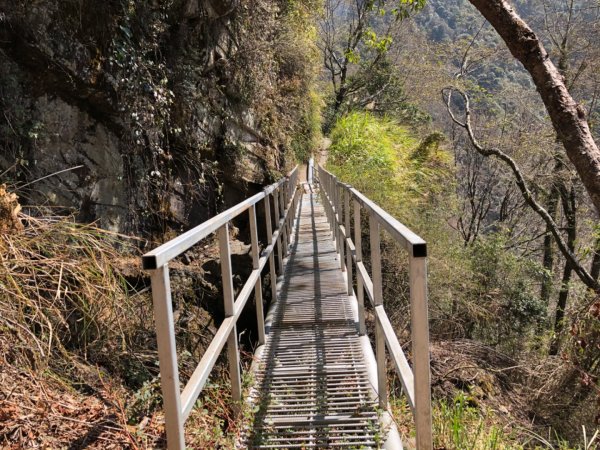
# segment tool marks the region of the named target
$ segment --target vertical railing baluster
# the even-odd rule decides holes
[[[295,221],[297,217],[298,211],[299,193],[298,195],[299,189],[297,185],[295,185],[295,187],[293,191],[293,203],[292,207],[293,207],[292,213],[291,224],[291,228],[293,231]]]
[[[330,228],[333,235],[333,221],[334,223],[333,214],[333,207],[331,190],[332,180],[332,176],[328,173],[325,179],[326,181],[327,204],[329,213],[328,215],[329,215],[328,219]],[[335,238],[332,234],[332,240]]]
[[[327,191],[328,201],[329,219],[329,223],[331,230],[331,231],[333,235],[334,225],[333,227],[334,220],[333,213],[334,209],[333,204],[332,189],[331,191],[332,183],[332,176],[328,174],[326,180],[327,178]],[[332,235],[332,241],[335,237]]]
[[[337,179],[334,175],[331,178],[331,191],[332,213],[332,239],[335,243],[336,253],[340,254],[339,253],[338,241],[337,226],[337,219],[338,209],[336,195]]]
[[[359,326],[359,332],[361,336],[366,334],[365,320],[364,297],[364,289],[363,280],[358,268],[358,263],[362,261],[362,242],[361,219],[361,205],[355,198],[353,202],[354,210],[354,241],[356,252],[357,276],[357,298],[358,304]]]
[[[295,205],[296,179],[296,172],[290,179],[290,183],[288,195],[286,203],[290,209],[286,218],[288,230],[288,249],[292,241],[293,222],[295,211],[294,207]]]
[[[383,304],[382,274],[381,265],[380,233],[379,224],[371,212],[369,218],[369,224],[371,261],[373,288],[373,298],[375,307]],[[376,314],[376,322],[375,320],[376,330],[375,336],[376,342],[376,353],[378,380],[379,407],[383,409],[387,409],[388,398],[387,387],[387,375],[385,345],[385,335]]]
[[[273,249],[269,255],[269,266],[271,282],[271,289],[272,301],[273,303],[277,301],[277,290],[276,286],[277,280],[275,264],[275,243],[271,242],[273,241],[272,219],[271,217],[270,194],[267,194],[264,199],[265,218],[266,226],[267,241],[267,245],[273,244]]]
[[[181,404],[178,368],[170,283],[168,264],[151,271],[151,284],[157,334],[157,341],[165,417],[165,425],[169,450],[184,450],[185,442]]]
[[[345,186],[344,189],[345,196],[344,197],[344,213],[345,231],[347,240],[343,243],[346,245],[346,255],[347,277],[347,291],[348,295],[353,295],[353,262],[352,253],[347,241],[351,239],[350,220],[350,198],[351,194],[348,186]]]
[[[282,215],[285,233],[284,236],[285,236],[284,255],[288,257],[289,251],[289,241],[290,235],[289,224],[288,220],[289,216],[286,216],[286,209],[288,206],[289,198],[288,194],[289,192],[291,181],[291,177],[286,180],[285,189],[282,190],[281,204],[282,206]]]
[[[263,304],[262,291],[262,279],[260,275],[257,279],[255,286],[255,303],[257,319],[258,337],[259,345],[265,344],[265,330]],[[253,204],[249,209],[249,216],[251,240],[251,246],[253,270],[259,269],[259,256],[258,236],[256,216],[256,206]]]
[[[285,220],[281,220],[284,218],[285,205],[286,207],[285,201],[284,194],[286,186],[284,184],[279,191],[279,217],[278,222],[280,225],[282,236],[282,253],[283,257],[287,257],[288,253],[288,245],[286,224]]]
[[[231,257],[229,239],[229,224],[227,223],[218,229],[218,235],[220,258],[225,317],[231,317],[235,315],[234,295],[232,275]],[[233,405],[235,416],[241,411],[241,403],[242,395],[237,333],[237,325],[234,325],[228,337],[227,344],[227,348],[229,364]]]
[[[339,248],[340,260],[340,267],[342,272],[346,272],[345,247],[346,243],[342,233],[341,226],[343,222],[343,208],[344,188],[341,182],[337,186],[336,191],[337,195],[338,215],[336,228],[338,235]]]
[[[409,257],[409,276],[411,311],[411,326],[413,357],[413,363],[415,398],[415,418],[417,449],[432,449],[432,443],[431,426],[432,428],[431,407],[429,336],[428,313],[427,286],[427,270],[425,257],[415,257],[412,253]]]
[[[326,175],[322,169],[321,173],[322,187],[324,195],[323,196],[324,205],[327,217],[328,225],[331,226],[332,220],[331,215],[331,211],[329,185],[329,177],[327,173]]]
[[[274,215],[276,231],[278,231],[277,240],[277,246],[278,250],[277,254],[279,274],[283,274],[283,258],[282,239],[282,235],[279,218],[280,216],[279,197],[279,193],[278,191],[279,187],[273,192],[274,208]]]

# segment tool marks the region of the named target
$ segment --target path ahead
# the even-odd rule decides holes
[[[402,449],[401,439],[388,411],[388,358],[393,363],[415,422],[416,447],[420,450],[432,450],[427,287],[427,246],[425,241],[357,190],[341,182],[321,166],[313,168],[313,185],[299,183],[298,165],[289,174],[260,192],[142,256],[142,265],[151,274],[168,450],[185,450],[184,425],[225,345],[229,364],[232,405],[237,420],[245,420],[246,434],[238,439],[238,447],[282,449],[299,448],[371,448]],[[181,391],[168,263],[215,232],[218,243],[225,317],[197,366]],[[380,238],[382,229],[408,253],[408,278],[410,309],[412,368],[407,359],[384,307]],[[250,419],[239,405],[243,398],[237,323],[252,293],[254,293],[259,346],[253,370],[255,377],[248,399],[254,416]],[[230,225],[243,216],[248,218],[253,269],[238,292],[234,290],[230,242]],[[263,274],[269,273],[271,298],[276,299],[265,319],[263,311]],[[374,352],[365,327],[365,302],[370,301],[368,322],[374,326]],[[366,267],[362,259],[362,234],[368,235],[370,267]],[[268,245],[260,247],[259,224],[264,231]],[[264,222],[258,220],[257,207],[262,208]],[[363,226],[365,215],[368,219],[368,229]],[[319,196],[312,191],[318,185]]]
[[[257,410],[253,426],[253,433],[247,441],[248,448],[377,448],[384,439],[376,410],[377,404],[368,375],[352,303],[354,299],[348,297],[344,278],[323,207],[317,194],[305,193],[302,197],[293,241],[278,295],[279,301],[272,312],[269,336],[260,360],[256,377],[256,387],[251,394],[251,401]]]

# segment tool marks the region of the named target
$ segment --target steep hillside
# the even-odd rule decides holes
[[[0,1],[0,329],[0,448],[157,448],[165,447],[155,330],[148,275],[139,269],[140,252],[201,222],[263,188],[306,157],[319,130],[317,97],[312,92],[316,61],[312,17],[315,2],[179,0],[168,1],[94,0]],[[181,378],[188,379],[223,318],[220,267],[215,261],[218,251],[210,240],[170,265]],[[219,362],[199,401],[203,406],[191,414],[188,441],[193,448],[230,448],[240,425],[233,421],[227,391],[219,385],[227,374]],[[236,285],[249,269],[246,230],[232,227],[231,239]],[[245,365],[255,340],[251,302],[238,323]]]
[[[4,0],[0,2],[0,148],[0,173],[17,187],[22,203],[77,212],[78,221],[97,221],[104,228],[135,233],[162,232],[169,227],[179,229],[206,219],[222,206],[243,198],[294,164],[293,148],[301,155],[312,142],[310,85],[313,74],[312,49],[304,23],[305,3],[190,0],[162,2],[117,0],[108,2],[91,1],[35,2]]]

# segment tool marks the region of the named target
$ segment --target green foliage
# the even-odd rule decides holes
[[[342,180],[352,185],[376,202],[393,211],[408,211],[410,206],[415,206],[427,200],[440,186],[429,181],[444,174],[448,157],[438,146],[425,142],[421,144],[407,128],[399,125],[389,118],[381,118],[367,112],[353,112],[341,118],[336,124],[331,134],[332,144],[329,150],[328,168]],[[423,153],[422,157],[414,157],[415,152]]]
[[[162,395],[160,383],[157,377],[144,382],[140,389],[135,392],[132,396],[127,407],[127,422],[132,425],[139,423],[145,416],[151,416],[156,409],[162,406]]]
[[[514,448],[520,448],[518,444],[499,427],[491,423],[479,409],[471,405],[469,397],[460,391],[452,401],[441,400],[434,410],[434,429],[433,434],[437,443],[435,447],[448,448],[459,450],[494,450]]]
[[[301,116],[295,132],[292,136],[292,140],[291,145],[296,161],[300,162],[304,162],[308,160],[314,149],[318,147],[321,137],[321,98],[316,92],[312,91],[310,93],[308,106]]]
[[[370,103],[381,103],[384,97],[387,103],[391,98],[396,98],[396,102],[403,103],[404,95],[395,95],[401,92],[401,84],[397,69],[387,61],[387,55],[392,53],[398,23],[424,7],[425,0],[371,0],[364,2],[353,2],[347,1],[335,2],[327,0],[325,5],[327,12],[324,18],[322,28],[328,30],[322,37],[321,47],[322,55],[331,85],[326,101],[327,107],[323,123],[325,132],[330,131],[338,118],[356,109],[362,109]],[[392,108],[385,108],[384,112],[393,113]]]
[[[383,37],[378,37],[376,33],[372,29],[368,29],[365,33],[363,38],[365,45],[369,48],[381,53],[386,53],[389,49],[392,43],[392,37],[388,35],[384,35]]]
[[[504,241],[493,234],[481,238],[475,246],[465,247],[451,239],[452,234],[445,230],[438,229],[435,234],[427,236],[432,245],[431,272],[431,302],[436,311],[436,319],[432,329],[435,334],[480,340],[490,345],[497,345],[508,351],[523,349],[527,344],[527,336],[534,337],[539,324],[546,320],[546,305],[541,302],[535,291],[537,285],[530,282],[537,276],[536,266],[527,261],[518,258],[504,248]],[[446,234],[447,238],[439,239]]]
[[[351,184],[362,191],[368,190],[372,192],[388,191],[394,187],[396,166],[395,154],[400,144],[404,141],[405,133],[393,127],[389,122],[379,119],[368,113],[351,113],[340,119],[331,133],[332,144],[329,150],[328,168],[343,180]]]
[[[462,274],[458,283],[449,287],[454,291],[451,302],[438,304],[461,328],[461,333],[464,337],[480,339],[489,344],[498,345],[508,350],[522,347],[526,340],[522,337],[535,332],[537,324],[546,321],[547,305],[543,304],[534,291],[535,286],[530,281],[540,275],[537,265],[528,260],[521,259],[506,249],[508,237],[500,231],[483,236],[473,245],[455,253],[452,259],[447,258],[446,264],[457,263],[457,267],[462,267]],[[458,263],[458,258],[468,262],[466,266]]]

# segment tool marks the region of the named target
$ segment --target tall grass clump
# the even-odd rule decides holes
[[[520,447],[511,436],[507,435],[503,429],[484,417],[479,409],[470,405],[468,396],[463,393],[458,393],[452,402],[443,400],[434,407],[434,435],[438,446],[442,448],[450,448],[458,450],[498,450]]]
[[[19,363],[37,370],[69,360],[74,355],[97,362],[114,362],[116,356],[126,354],[137,339],[146,319],[151,322],[151,311],[134,304],[127,281],[114,268],[122,254],[135,251],[130,241],[116,234],[88,225],[76,224],[68,218],[38,218],[31,216],[20,216],[20,222],[26,226],[15,227],[0,233],[0,325],[4,338],[13,342],[7,357],[10,363]]]

